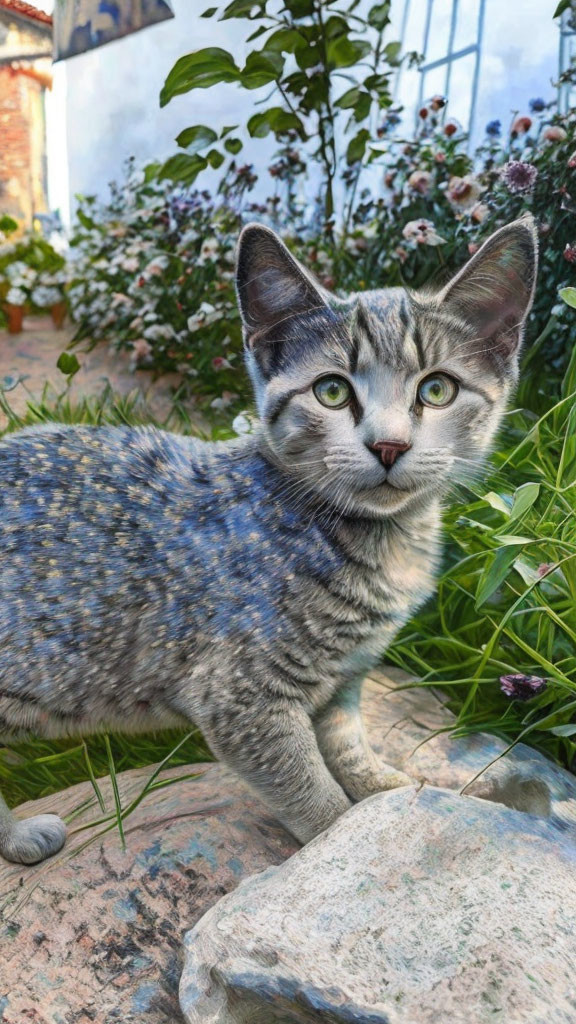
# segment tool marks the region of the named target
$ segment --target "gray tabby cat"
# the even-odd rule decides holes
[[[396,632],[431,593],[440,551],[440,503],[451,481],[463,477],[485,457],[517,375],[518,352],[535,285],[537,250],[534,222],[526,218],[498,231],[439,294],[409,294],[401,289],[368,292],[339,301],[325,294],[269,229],[248,225],[239,243],[237,282],[249,366],[261,419],[256,434],[227,443],[205,443],[149,428],[37,427],[8,436],[0,445],[0,735],[13,740],[30,733],[52,738],[104,730],[146,730],[197,723],[215,752],[259,792],[286,827],[304,843],[324,829],[354,801],[410,782],[409,778],[378,761],[370,749],[358,710],[362,678],[379,660]],[[0,853],[9,860],[29,864],[55,853],[65,841],[65,825],[55,814],[17,820],[0,801]]]

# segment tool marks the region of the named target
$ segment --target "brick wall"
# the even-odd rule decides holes
[[[30,226],[33,214],[46,210],[44,151],[43,87],[40,82],[9,67],[0,67],[0,213],[7,213]]]

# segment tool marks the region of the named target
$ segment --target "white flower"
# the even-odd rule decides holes
[[[218,240],[214,237],[206,239],[202,244],[198,262],[201,264],[207,260],[215,260],[217,257],[219,249],[219,245]]]
[[[256,421],[248,411],[242,411],[232,420],[232,428],[236,434],[240,436],[252,433],[255,425]]]
[[[21,288],[11,287],[6,296],[6,303],[16,306],[23,306],[27,300],[27,295]]]
[[[135,257],[129,257],[124,259],[121,263],[122,269],[130,273],[133,273],[137,271],[139,266],[139,260]]]
[[[38,286],[32,290],[31,297],[33,304],[40,308],[49,308],[62,301],[62,295],[58,288],[43,286]]]

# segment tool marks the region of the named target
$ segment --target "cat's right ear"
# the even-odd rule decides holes
[[[326,308],[327,304],[320,289],[275,233],[262,225],[254,223],[246,226],[240,236],[237,255],[236,285],[239,305],[248,342],[287,322],[291,317]]]

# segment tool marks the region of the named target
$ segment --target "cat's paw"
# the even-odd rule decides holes
[[[414,786],[417,781],[404,773],[404,772],[391,769],[388,770],[383,770],[380,775],[378,781],[378,791],[382,792],[407,786]]]
[[[35,864],[57,853],[64,845],[66,838],[66,827],[64,823],[56,814],[43,814],[22,820],[14,820],[9,830],[0,840],[0,854],[8,861],[29,865]]]

